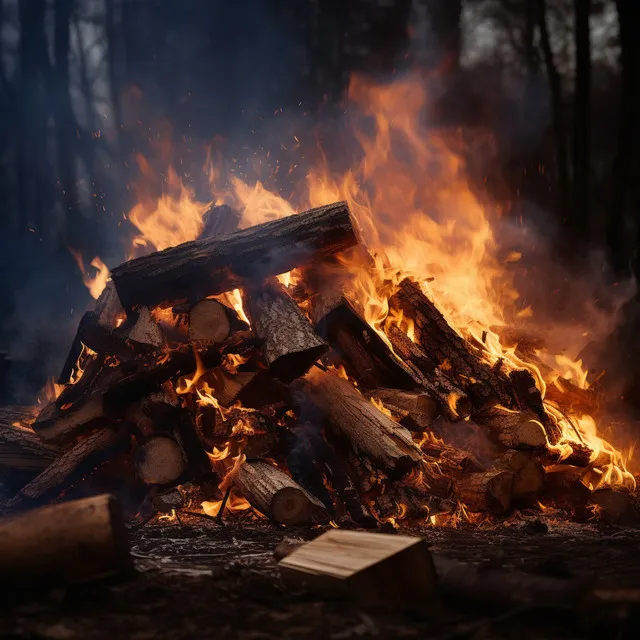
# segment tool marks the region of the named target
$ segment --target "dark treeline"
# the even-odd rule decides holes
[[[138,171],[133,154],[157,155],[164,136],[183,141],[181,158],[171,160],[187,174],[202,162],[188,153],[220,134],[245,144],[267,145],[268,138],[255,133],[280,109],[296,115],[326,113],[339,108],[353,70],[384,77],[418,64],[434,77],[433,125],[492,131],[495,143],[493,158],[479,167],[477,176],[498,200],[511,202],[510,216],[536,217],[541,211],[552,226],[559,254],[577,265],[591,250],[605,251],[612,281],[639,272],[640,227],[635,217],[640,195],[637,148],[639,107],[636,83],[640,61],[639,3],[634,0],[331,0],[0,0],[0,112],[0,192],[2,249],[0,253],[0,350],[8,351],[13,367],[49,373],[66,349],[73,322],[68,322],[89,300],[68,247],[80,252],[87,263],[98,254],[107,262],[122,259],[127,224],[123,217],[135,201],[129,186]]]

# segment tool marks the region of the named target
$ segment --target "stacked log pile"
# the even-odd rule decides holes
[[[536,505],[540,499],[570,509],[587,505],[618,520],[632,520],[635,508],[632,493],[610,489],[593,492],[595,467],[609,463],[578,438],[566,438],[556,416],[548,412],[532,372],[490,360],[482,344],[461,337],[415,281],[401,280],[388,301],[393,313],[382,328],[370,326],[331,257],[355,249],[359,234],[345,202],[340,202],[235,232],[239,217],[226,206],[212,210],[200,238],[117,266],[95,308],[84,315],[60,377],[61,393],[36,412],[11,406],[0,411],[0,464],[18,485],[3,507],[8,511],[62,498],[79,483],[89,488],[110,464],[127,471],[120,476],[158,504],[175,487],[187,481],[209,489],[209,505],[217,505],[219,518],[226,509],[249,507],[277,524],[310,524],[348,518],[364,528],[399,519],[422,520],[444,513],[506,514],[516,507]],[[553,392],[559,412],[580,395],[570,388],[566,399],[557,385]],[[295,287],[285,287],[276,277],[297,268],[303,276]],[[401,314],[416,328],[412,339],[390,319]]]

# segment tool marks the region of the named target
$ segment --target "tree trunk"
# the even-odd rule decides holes
[[[576,59],[574,104],[573,155],[574,179],[574,195],[573,199],[571,232],[577,237],[588,241],[591,223],[589,209],[590,135],[590,93],[591,71],[590,28],[589,20],[591,5],[591,0],[574,0],[575,14],[575,37]]]

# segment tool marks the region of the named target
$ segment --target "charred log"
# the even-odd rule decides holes
[[[265,342],[262,346],[262,355],[272,374],[284,382],[289,382],[305,374],[317,359],[328,350],[328,346],[314,331],[303,312],[290,297],[283,286],[275,280],[270,280],[260,288],[244,289],[244,301],[255,335]]]
[[[184,299],[198,299],[244,286],[246,281],[286,272],[309,261],[316,255],[329,255],[349,248],[358,243],[347,204],[341,202],[310,210],[301,214],[269,222],[236,232],[221,239],[200,239],[126,262],[112,271],[112,277],[123,305],[127,308],[143,304],[154,306],[163,302]]]

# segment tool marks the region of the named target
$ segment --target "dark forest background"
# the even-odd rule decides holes
[[[594,252],[605,256],[604,279],[612,285],[639,272],[640,225],[636,214],[640,203],[639,138],[640,95],[636,87],[640,63],[639,0],[140,0],[0,0],[0,341],[3,400],[23,400],[49,375],[56,374],[79,316],[90,301],[68,247],[81,252],[87,264],[97,254],[111,266],[123,259],[128,226],[124,216],[136,199],[130,186],[139,171],[132,154],[140,152],[153,157],[166,138],[176,141],[171,160],[184,175],[194,175],[202,165],[202,143],[221,136],[250,156],[251,148],[269,148],[275,119],[329,117],[340,111],[351,71],[385,78],[417,65],[432,77],[431,125],[491,131],[495,152],[481,166],[477,176],[498,200],[512,202],[508,214],[544,228],[557,260],[579,273]],[[626,357],[630,394],[636,386],[637,302],[629,302],[622,323],[604,350],[612,358]]]

